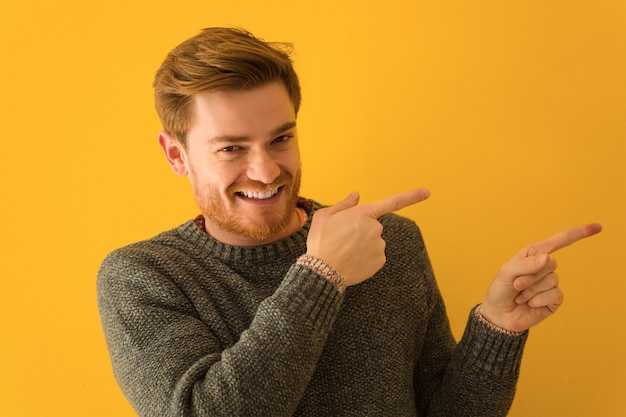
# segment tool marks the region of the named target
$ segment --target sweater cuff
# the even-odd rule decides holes
[[[314,257],[310,255],[304,254],[297,259],[296,263],[305,266],[327,279],[330,282],[335,285],[340,293],[344,292],[346,287],[345,280],[337,271],[321,259]]]
[[[275,294],[276,301],[286,306],[292,314],[302,317],[315,329],[326,328],[332,325],[342,305],[343,297],[334,284],[315,271],[304,265],[296,263],[292,265]]]
[[[463,338],[463,343],[465,346],[465,354],[464,361],[477,364],[483,372],[487,372],[500,377],[507,377],[513,375],[518,376],[524,347],[528,336],[528,331],[520,333],[505,333],[496,331],[485,323],[480,321],[472,308]]]

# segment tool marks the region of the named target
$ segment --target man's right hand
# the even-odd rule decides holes
[[[346,286],[358,284],[372,277],[386,263],[385,250],[385,243],[381,236],[383,227],[377,219],[383,215],[420,202],[428,198],[431,193],[425,189],[416,189],[395,195],[380,201],[368,204],[358,205],[360,195],[354,191],[347,198],[333,206],[318,210],[314,215],[307,241],[307,254],[320,259],[332,267],[344,278]]]

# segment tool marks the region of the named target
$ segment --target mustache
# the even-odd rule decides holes
[[[234,193],[243,191],[260,192],[266,192],[272,190],[277,189],[293,181],[293,177],[286,173],[281,173],[277,179],[268,184],[262,182],[256,181],[245,181],[236,183],[228,187],[228,193]]]

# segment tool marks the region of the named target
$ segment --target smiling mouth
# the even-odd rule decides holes
[[[256,191],[239,191],[235,193],[238,195],[250,199],[261,200],[265,200],[271,198],[277,194],[280,188],[277,188],[262,192]]]

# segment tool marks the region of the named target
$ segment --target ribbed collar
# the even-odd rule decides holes
[[[211,237],[198,226],[194,220],[190,220],[180,226],[176,230],[183,239],[207,252],[207,254],[228,264],[266,265],[285,259],[294,259],[306,251],[306,242],[313,213],[322,206],[314,200],[300,199],[298,206],[304,208],[308,215],[305,224],[293,234],[275,242],[263,245],[250,247],[232,246],[219,241]]]

